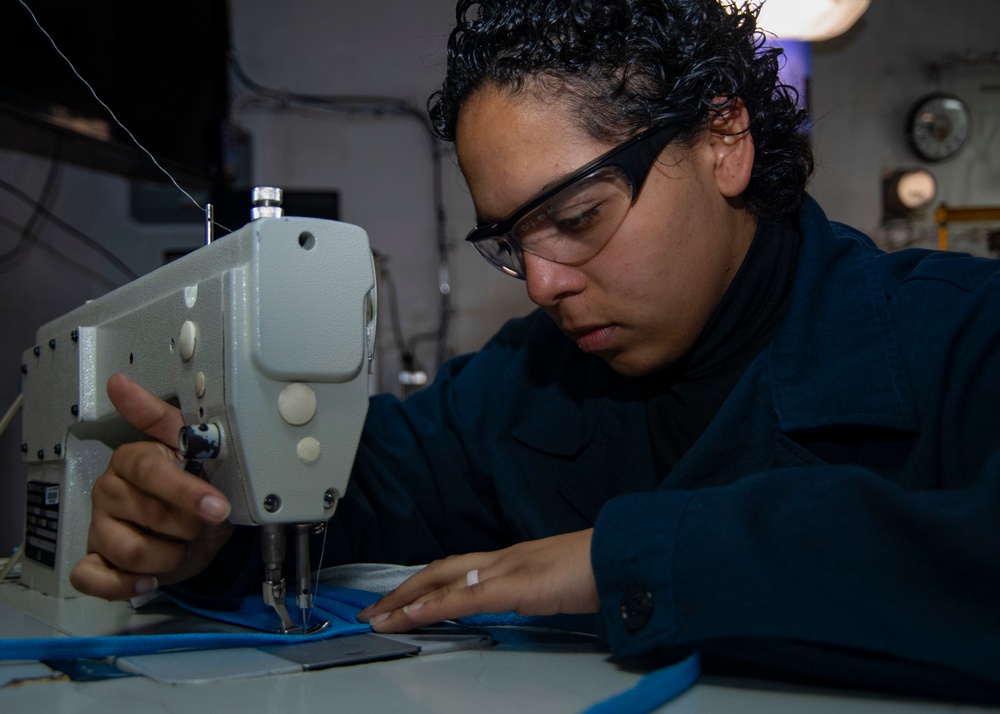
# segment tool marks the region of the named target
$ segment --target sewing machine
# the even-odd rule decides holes
[[[73,566],[85,555],[92,483],[106,468],[114,447],[143,437],[115,412],[104,387],[111,374],[121,372],[157,396],[180,406],[186,425],[177,439],[190,470],[200,472],[225,494],[232,505],[231,523],[261,527],[265,572],[262,597],[279,615],[283,632],[305,628],[312,601],[308,541],[310,532],[326,523],[346,489],[368,402],[368,375],[372,367],[376,322],[376,291],[373,259],[366,233],[357,227],[333,221],[282,216],[280,189],[255,189],[252,222],[231,234],[213,241],[210,209],[205,246],[39,328],[35,345],[23,354],[23,455],[27,465],[27,522],[21,582],[29,588],[61,600],[80,596],[68,580]],[[293,525],[297,547],[295,598],[305,616],[300,627],[288,614],[282,569],[285,553],[285,530]]]

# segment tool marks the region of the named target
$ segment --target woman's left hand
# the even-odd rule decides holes
[[[452,556],[432,563],[408,579],[395,590],[359,613],[359,620],[368,621],[377,632],[402,632],[444,621],[475,614],[512,611],[524,615],[576,614],[598,612],[599,600],[590,559],[590,547],[593,529],[521,543],[499,551]]]

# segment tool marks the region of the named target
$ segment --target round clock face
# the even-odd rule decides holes
[[[928,161],[940,161],[955,155],[967,139],[969,128],[969,112],[965,104],[955,96],[944,94],[934,94],[920,100],[911,112],[908,128],[908,138],[915,152],[922,158]]]

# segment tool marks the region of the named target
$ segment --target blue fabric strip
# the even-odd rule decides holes
[[[696,653],[681,662],[662,668],[644,676],[631,688],[606,700],[597,703],[584,711],[583,714],[646,714],[665,704],[683,693],[696,683],[701,673],[700,656]]]
[[[525,616],[510,612],[474,615],[456,620],[461,624],[476,627],[516,627],[529,628],[533,627],[595,635],[595,615],[569,615]]]
[[[647,674],[631,688],[589,707],[581,714],[647,714],[682,694],[696,683],[701,673],[700,656],[696,653],[677,663]],[[475,615],[458,620],[461,624],[480,627],[510,629],[501,635],[494,629],[489,629],[498,642],[510,644],[523,640],[532,641],[531,630],[543,629],[584,634],[594,634],[596,622],[593,615],[522,616],[511,612]]]

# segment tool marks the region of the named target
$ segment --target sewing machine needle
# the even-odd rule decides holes
[[[309,535],[312,528],[312,524],[296,524],[296,563],[297,595],[298,605],[302,612],[303,619],[302,628],[303,632],[308,632],[313,602],[313,596],[310,579],[311,571],[309,544]]]

